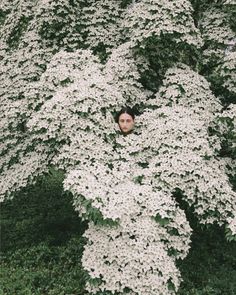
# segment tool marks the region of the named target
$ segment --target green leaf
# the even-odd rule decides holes
[[[144,177],[144,175],[141,175],[133,178],[134,183],[142,184],[141,183]]]
[[[156,222],[158,222],[161,226],[165,226],[165,225],[169,224],[170,220],[167,218],[163,218],[159,215],[161,214],[157,214],[154,218]]]

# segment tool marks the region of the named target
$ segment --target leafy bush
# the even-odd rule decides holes
[[[60,245],[67,242],[73,235],[81,235],[84,231],[86,227],[86,223],[81,221],[72,206],[72,200],[71,196],[64,194],[62,188],[63,172],[51,171],[51,175],[40,177],[35,185],[33,185],[23,190],[12,200],[6,200],[1,207],[1,221],[2,233],[1,250],[4,252],[9,251],[13,251],[22,247],[27,248],[38,244],[42,242],[51,245]]]
[[[192,239],[192,247],[187,258],[179,263],[180,270],[182,274],[183,282],[178,293],[180,295],[232,295],[236,294],[236,259],[235,255],[236,251],[236,242],[227,242],[225,239],[224,230],[216,226],[212,226],[206,229],[195,228]]]
[[[41,243],[30,248],[22,248],[10,254],[3,256],[2,265],[1,288],[0,294],[9,295],[18,294],[16,295],[37,294],[39,295],[44,294],[56,295],[63,294],[84,294],[84,285],[86,274],[82,269],[80,260],[83,250],[84,240],[80,237],[70,239],[66,245],[67,246],[49,246],[45,243]]]

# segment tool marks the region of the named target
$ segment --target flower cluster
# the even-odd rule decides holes
[[[222,62],[222,64],[217,67],[216,71],[223,82],[222,86],[229,91],[229,92],[232,96],[236,97],[236,52],[229,52],[224,58]]]
[[[70,171],[64,182],[65,189],[71,191],[74,196],[74,206],[82,218],[93,220],[85,234],[88,240],[83,257],[83,266],[89,273],[92,279],[87,285],[88,291],[95,293],[100,290],[105,290],[113,292],[123,292],[127,288],[135,294],[154,294],[159,291],[165,294],[172,294],[174,289],[178,289],[180,276],[175,264],[175,258],[184,258],[188,253],[191,231],[183,211],[178,208],[174,199],[166,187],[162,190],[155,189],[150,183],[141,184],[138,171],[148,174],[146,170],[140,168],[134,155],[137,151],[142,151],[139,135],[132,134],[128,137],[117,136],[116,142],[119,146],[112,156],[107,164],[100,164],[96,162],[89,166]],[[87,202],[84,202],[84,198],[90,202],[91,206],[99,211],[105,221],[110,219],[118,222],[115,227],[104,227],[97,223],[96,216],[90,214],[90,209]],[[99,280],[99,284],[93,285],[94,280]]]
[[[191,13],[192,13],[192,7],[189,1],[182,0],[174,1],[142,0],[129,6],[125,12],[124,21],[122,22],[124,33],[135,45],[144,46],[148,39],[153,38],[160,39],[164,35],[172,35],[172,39],[177,43],[182,42],[190,45],[199,46],[203,44],[198,30],[195,26]]]
[[[201,18],[199,25],[201,29],[203,38],[208,41],[211,46],[213,50],[214,46],[221,45],[223,50],[224,50],[224,46],[228,46],[227,45],[230,41],[231,40],[235,38],[235,35],[233,31],[230,26],[229,18],[227,12],[222,9],[222,7],[217,6],[213,6],[209,8],[205,11],[204,12]]]
[[[106,290],[114,293],[123,294],[127,289],[132,294],[174,294],[179,285],[180,274],[175,265],[175,259],[168,254],[167,247],[162,238],[166,241],[168,234],[168,230],[159,225],[153,220],[146,216],[139,216],[133,219],[127,218],[123,218],[119,226],[115,228],[105,228],[91,223],[85,234],[89,241],[85,249],[82,261],[84,267],[89,273],[91,277],[91,283],[87,285],[87,290],[93,294],[97,292]],[[175,222],[179,222],[182,218],[178,218]],[[96,285],[93,284],[93,280],[96,280]]]
[[[204,42],[202,65],[211,65],[211,61],[217,59],[221,62],[218,67],[212,66],[214,75],[221,79],[220,86],[229,94],[235,95],[235,54],[232,50],[224,57],[225,49],[233,37],[230,13],[226,8],[233,1],[226,1],[222,11],[216,7],[205,6],[198,23],[192,19],[193,8],[188,0],[168,1],[147,0],[139,1],[90,1],[43,0],[37,1],[5,0],[0,3],[1,18],[0,27],[0,80],[1,84],[0,145],[1,200],[35,180],[37,176],[48,170],[51,164],[65,171],[64,189],[73,193],[74,208],[82,218],[89,221],[89,227],[85,234],[87,241],[83,257],[83,266],[90,276],[86,288],[91,294],[102,293],[141,295],[175,294],[182,279],[176,265],[176,260],[185,258],[189,249],[191,230],[184,211],[180,209],[180,198],[190,206],[201,223],[227,224],[227,238],[235,234],[236,195],[227,177],[235,174],[235,142],[236,112],[234,103],[222,113],[222,104],[210,89],[210,83],[195,70],[187,66],[183,61],[191,60],[188,49],[199,47]],[[135,129],[133,133],[123,136],[114,120],[113,114],[126,104],[139,106],[143,114],[135,118]],[[165,45],[168,40],[179,48],[171,55],[165,54]],[[224,146],[228,148],[226,157],[220,157]],[[154,81],[154,76],[143,78],[154,72],[159,81]],[[162,59],[170,55],[170,62]],[[159,84],[156,88],[147,86]],[[172,57],[178,51],[178,57]],[[198,24],[202,34],[195,25]]]
[[[122,42],[121,33],[122,15],[124,11],[121,7],[121,0],[90,0],[86,2],[83,8],[83,13],[81,21],[82,25],[82,34],[86,36],[86,44],[91,48],[96,48],[100,46],[104,46],[106,48],[107,52],[111,52],[111,48],[116,47]]]
[[[107,141],[116,131],[116,127],[112,113],[126,103],[127,101],[132,104],[135,102],[139,103],[145,99],[145,92],[141,84],[138,82],[139,76],[135,63],[131,57],[129,46],[123,46],[115,50],[104,66],[101,65],[96,57],[92,54],[90,50],[78,50],[72,53],[62,51],[55,55],[48,66],[46,71],[30,90],[27,95],[30,97],[38,97],[34,101],[34,108],[41,104],[43,104],[40,110],[28,121],[27,126],[32,133],[37,133],[39,138],[46,144],[53,145],[57,152],[53,160],[53,163],[63,169],[67,170],[69,166],[76,165],[84,160],[89,155],[90,159],[102,159],[106,162],[104,152],[101,156],[99,150],[109,151],[112,147],[105,143],[103,138],[106,134]],[[119,68],[126,69],[125,79]]]
[[[220,141],[221,149],[224,150],[228,154],[221,160],[225,161],[228,176],[229,175],[235,175],[236,173],[236,167],[235,163],[236,157],[236,106],[235,104],[231,104],[231,105],[221,113],[217,115],[212,123],[211,122],[211,127],[215,134],[219,137]]]
[[[235,26],[234,22],[235,16],[235,6],[228,7],[227,3],[218,4],[207,5],[199,20],[199,25],[205,45],[202,51],[202,58],[201,62],[208,73],[211,82],[218,88],[222,86],[235,95],[235,87],[234,83],[235,77],[233,77],[235,71],[235,56],[233,53],[235,45],[235,32],[234,28]],[[230,75],[232,77],[226,78]]]
[[[135,276],[135,270],[131,273],[128,281],[123,282],[123,273],[126,278],[130,268],[136,269],[132,254],[128,249],[124,250],[125,243],[129,245],[129,241],[135,239],[135,245],[139,243],[143,244],[146,239],[144,234],[137,237],[132,230],[134,225],[136,231],[143,219],[149,220],[149,230],[143,229],[139,231],[145,233],[151,230],[154,217],[160,241],[165,241],[163,246],[168,256],[184,258],[189,248],[188,237],[190,233],[189,227],[182,230],[179,226],[187,223],[183,214],[174,217],[171,223],[171,212],[178,212],[178,204],[173,195],[176,189],[180,190],[183,198],[192,206],[201,223],[210,223],[217,222],[221,224],[228,222],[231,228],[236,206],[236,195],[233,191],[226,174],[225,162],[218,159],[214,156],[221,149],[219,138],[208,134],[209,123],[220,110],[220,104],[210,91],[208,82],[202,77],[185,66],[180,65],[167,72],[162,86],[154,99],[147,100],[147,106],[158,108],[145,111],[136,121],[136,128],[138,132],[125,136],[118,135],[114,139],[114,149],[112,154],[107,153],[106,162],[102,162],[102,156],[98,161],[78,168],[69,172],[64,183],[65,189],[71,191],[74,197],[74,206],[82,218],[92,220],[90,228],[85,235],[88,239],[83,258],[83,265],[93,279],[88,285],[90,292],[95,293],[100,290],[106,290],[122,293],[126,287],[138,294],[154,294],[158,290],[164,294],[171,294],[169,288],[165,289],[167,285],[162,282],[162,286],[152,283],[153,289],[148,289],[144,280],[141,286],[136,284],[138,278],[145,276],[149,281],[153,274],[153,269],[148,268],[136,253],[136,259],[144,268],[143,272],[138,268]],[[176,274],[172,276],[166,274],[165,280],[171,281],[177,289],[178,274],[168,258],[169,265],[164,266]],[[111,220],[115,221],[116,227],[107,230],[98,221],[98,216],[93,212],[98,212],[104,222]],[[155,265],[160,277],[162,272],[160,265]],[[124,251],[126,251],[126,264],[122,265]],[[154,252],[152,260],[158,262],[158,255]],[[130,233],[129,240],[124,232],[123,227]],[[146,253],[144,248],[138,248],[140,252]],[[161,231],[166,232],[162,238]],[[172,230],[168,228],[172,222]],[[172,237],[167,238],[170,232]]]

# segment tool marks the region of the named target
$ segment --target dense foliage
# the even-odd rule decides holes
[[[5,295],[17,294],[22,295],[28,294],[33,295],[49,294],[53,295],[66,294],[86,295],[85,289],[86,273],[82,270],[81,259],[85,241],[81,236],[86,228],[86,223],[82,223],[73,209],[71,197],[64,195],[62,187],[62,177],[54,172],[51,176],[38,180],[36,186],[30,187],[12,200],[4,202],[1,207],[1,227],[2,233],[1,256],[0,294]],[[178,264],[183,278],[178,294],[183,295],[234,295],[236,288],[235,256],[236,242],[227,242],[224,235],[224,231],[216,226],[200,229],[190,211],[188,217],[194,230],[191,239],[191,249],[185,261],[180,260]]]
[[[181,281],[177,261],[186,257],[189,252],[192,229],[186,217],[186,210],[190,207],[199,223],[225,226],[227,239],[234,240],[236,232],[236,196],[231,180],[235,178],[236,145],[235,30],[235,3],[231,1],[193,1],[185,0],[171,1],[143,0],[139,1],[51,0],[28,1],[18,0],[5,0],[0,3],[1,126],[1,157],[0,164],[2,200],[12,198],[17,192],[34,183],[40,175],[47,173],[52,166],[63,171],[65,178],[63,182],[64,190],[73,195],[73,206],[83,220],[89,220],[89,225],[83,236],[87,239],[82,259],[82,265],[90,278],[86,282],[86,289],[93,294],[176,294]],[[143,114],[136,119],[136,131],[126,137],[121,134],[113,119],[113,114],[124,104],[135,106]],[[184,211],[181,206],[182,202],[187,204]]]

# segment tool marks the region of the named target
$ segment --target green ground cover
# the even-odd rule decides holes
[[[56,174],[48,178],[42,177],[37,184],[18,194],[13,200],[4,202],[1,207],[1,254],[0,295],[41,295],[45,294],[52,295],[80,295],[85,294],[84,287],[86,275],[81,266],[81,257],[85,241],[81,235],[88,225],[79,219],[72,206],[72,197],[62,193],[62,175]],[[194,225],[194,232],[192,238],[192,247],[188,256],[184,261],[179,261],[178,264],[182,274],[183,282],[179,291],[178,295],[236,295],[236,242],[227,242],[224,237],[224,231],[216,226],[202,229]]]

